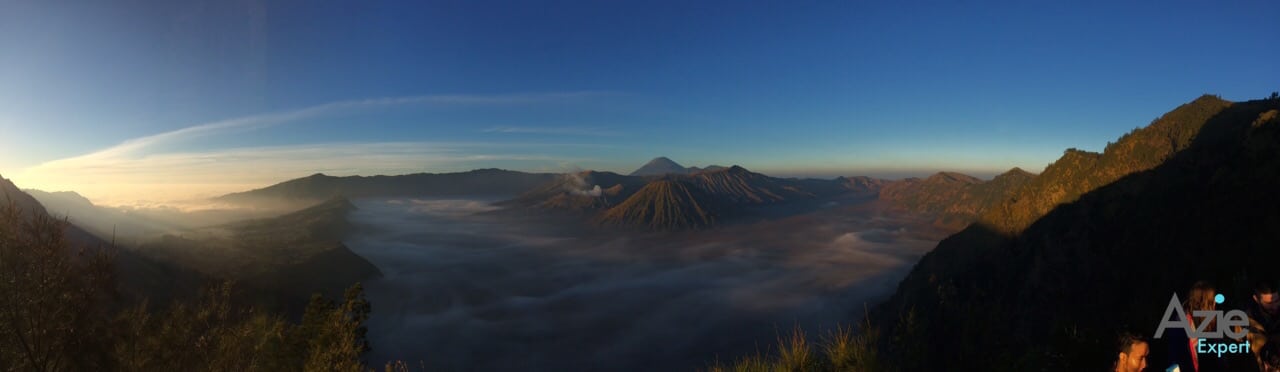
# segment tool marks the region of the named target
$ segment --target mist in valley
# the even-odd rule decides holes
[[[195,200],[179,203],[157,204],[133,206],[120,206],[100,205],[77,193],[69,191],[52,192],[28,189],[25,191],[38,201],[50,214],[83,228],[100,238],[122,246],[133,247],[160,239],[163,235],[193,235],[197,229],[207,232],[208,228],[239,221],[276,216],[308,207],[316,202],[235,203],[219,202],[212,200]]]
[[[945,234],[928,223],[885,211],[873,202],[830,207],[817,212],[777,220],[680,233],[632,233],[589,227],[579,219],[504,213],[483,200],[362,199],[350,218],[359,228],[345,240],[348,246],[380,269],[384,277],[364,283],[374,311],[369,323],[372,365],[398,359],[433,370],[689,370],[703,368],[716,358],[726,362],[757,351],[768,353],[778,335],[800,325],[813,336],[860,317],[862,311],[890,294],[909,268]]]

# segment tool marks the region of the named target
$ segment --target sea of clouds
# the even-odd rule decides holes
[[[863,310],[887,296],[918,258],[935,245],[939,235],[915,221],[896,218],[874,209],[831,209],[801,217],[693,233],[647,234],[603,231],[575,221],[542,216],[520,217],[499,213],[485,200],[356,200],[359,209],[351,217],[362,228],[346,243],[382,270],[386,277],[365,283],[373,309],[369,333],[372,343],[371,363],[400,360],[435,371],[476,370],[688,370],[704,368],[717,358],[725,362],[758,351],[768,353],[778,335],[799,325],[815,336],[835,326],[858,321]]]

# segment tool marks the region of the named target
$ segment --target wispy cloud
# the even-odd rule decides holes
[[[13,177],[24,187],[78,191],[96,201],[119,205],[144,200],[151,202],[201,197],[242,190],[247,186],[257,187],[316,172],[339,174],[395,174],[415,172],[464,170],[488,164],[524,164],[536,168],[581,160],[546,155],[544,150],[569,146],[593,146],[580,144],[416,142],[332,143],[217,149],[199,152],[157,152],[163,145],[234,132],[253,130],[356,110],[406,105],[513,105],[574,102],[615,94],[608,92],[567,92],[493,95],[436,95],[369,99],[334,102],[288,111],[243,117],[195,125],[167,132],[131,139],[112,147],[78,156],[45,162],[19,172]]]
[[[81,156],[85,157],[105,157],[121,155],[140,150],[160,143],[198,137],[230,130],[259,128],[338,113],[349,110],[420,104],[431,105],[502,105],[546,103],[575,101],[618,94],[613,92],[593,91],[575,92],[534,93],[491,95],[430,95],[381,98],[333,102],[289,111],[243,117],[196,125],[168,132],[128,140],[116,146]]]
[[[495,126],[483,130],[483,132],[490,133],[525,134],[545,134],[558,135],[581,136],[598,136],[602,137],[623,135],[621,132],[601,128],[587,127],[538,127],[516,126]]]

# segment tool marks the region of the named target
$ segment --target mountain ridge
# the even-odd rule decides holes
[[[737,165],[687,174],[670,173],[659,176],[625,176],[610,172],[586,171],[561,175],[558,179],[514,198],[496,204],[510,208],[529,208],[572,211],[581,214],[598,214],[596,220],[608,220],[604,225],[630,225],[658,230],[708,228],[731,220],[746,208],[850,196],[887,194],[882,199],[910,211],[925,214],[936,214],[942,225],[958,228],[976,219],[980,211],[1001,198],[1035,175],[1018,168],[1011,169],[989,181],[956,172],[940,172],[925,179],[914,178],[892,181],[866,176],[840,177],[833,179],[813,179],[779,178],[753,172]],[[646,185],[658,181],[674,181],[681,184],[677,187],[698,190],[683,198],[667,198],[654,195],[640,196],[641,200],[663,204],[663,210],[694,210],[713,205],[717,218],[707,219],[700,215],[685,216],[674,221],[702,221],[698,223],[678,222],[669,225],[619,217],[646,215],[642,212],[610,211],[616,208],[654,209],[659,207],[642,203],[624,203],[642,192]],[[929,194],[929,188],[918,188],[915,184],[936,185],[957,189],[942,193],[930,208],[920,208],[911,204],[904,195],[915,197]],[[698,206],[675,207],[670,203],[690,202]],[[654,188],[666,194],[673,187]]]
[[[369,176],[348,176],[338,177],[317,173],[307,177],[293,179],[255,190],[233,193],[213,198],[218,201],[238,203],[254,203],[266,201],[305,202],[313,203],[337,197],[357,198],[372,197],[451,197],[474,196],[511,196],[518,195],[554,179],[557,175],[546,173],[530,173],[490,168],[462,172],[444,173],[418,173],[390,176],[385,175]]]
[[[137,251],[159,260],[175,263],[187,268],[215,277],[242,281],[253,288],[286,295],[302,302],[313,293],[337,294],[352,283],[381,276],[381,272],[370,262],[351,251],[341,240],[353,228],[346,215],[357,207],[344,197],[336,197],[300,210],[274,217],[250,219],[165,235],[160,239],[142,244]]]
[[[1123,330],[1146,332],[1159,322],[1170,293],[1182,293],[1196,280],[1210,280],[1228,298],[1248,299],[1253,281],[1278,279],[1270,265],[1280,261],[1280,252],[1272,248],[1280,242],[1280,219],[1239,217],[1244,216],[1273,216],[1280,207],[1280,162],[1280,99],[1228,103],[1216,97],[1204,96],[1169,112],[1150,125],[1127,134],[1099,154],[1070,149],[1039,176],[978,222],[942,241],[915,266],[888,301],[877,308],[875,317],[897,341],[880,345],[902,369],[1020,370],[1032,367],[1065,370],[1107,368],[1115,353],[1108,341]],[[1151,360],[1167,360],[1164,348],[1152,348]],[[1034,214],[1049,202],[1055,203],[1043,215]],[[935,356],[928,359],[913,358],[920,353]],[[943,340],[965,339],[961,345]],[[1036,209],[1009,213],[1021,207]]]
[[[1011,196],[1017,201],[993,208],[979,217],[982,222],[995,227],[1001,232],[1015,234],[1056,206],[1074,200],[1084,193],[1115,181],[1126,175],[1153,168],[1162,163],[1175,153],[1186,148],[1210,119],[1230,106],[1231,102],[1206,94],[1176,108],[1154,120],[1151,124],[1133,130],[1106,146],[1102,153],[1084,151],[1072,148],[1065,151],[1063,156],[1046,167],[1044,171],[1029,184],[1027,190]]]
[[[1029,182],[1038,176],[1015,167],[987,181],[957,172],[938,172],[926,178],[909,178],[897,181],[886,182],[880,188],[879,198],[889,202],[898,207],[916,213],[936,217],[936,224],[955,227],[962,227],[978,219],[991,208],[1010,198]]]

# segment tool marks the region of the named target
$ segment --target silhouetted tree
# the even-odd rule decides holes
[[[110,256],[104,249],[92,254],[86,251],[72,252],[63,235],[66,222],[35,211],[26,213],[13,202],[0,207],[0,299],[0,364],[15,370],[47,371],[66,370],[93,370],[107,367],[106,348],[107,319],[105,305],[112,281]]]
[[[363,286],[357,282],[345,292],[343,303],[337,304],[318,295],[313,296],[305,309],[302,321],[293,336],[293,344],[302,348],[305,356],[304,369],[310,371],[314,370],[341,371],[345,370],[356,371],[363,368],[359,357],[370,349],[365,323],[368,319],[372,307],[363,294]]]
[[[367,328],[366,323],[369,318],[372,309],[370,304],[365,297],[362,284],[358,282],[344,292],[344,311],[354,328],[356,346],[359,348],[359,353],[363,354],[371,350],[367,337]]]

